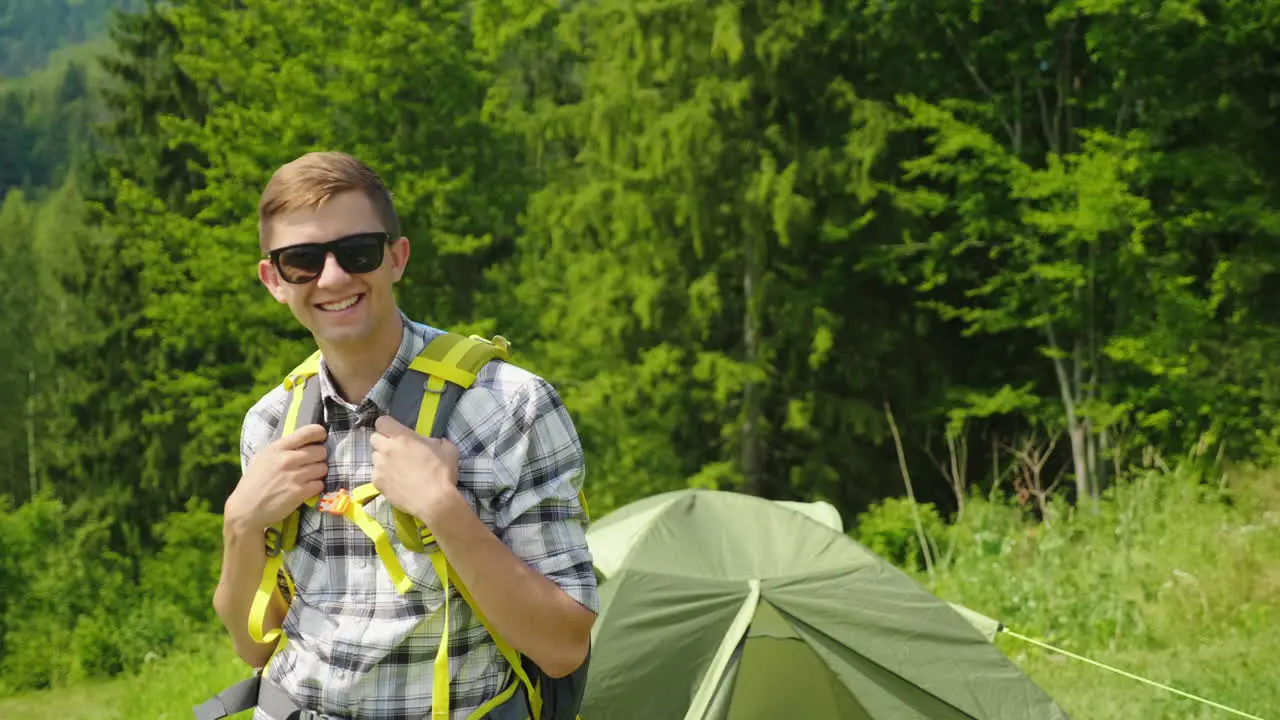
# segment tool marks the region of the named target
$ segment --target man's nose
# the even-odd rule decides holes
[[[344,271],[333,253],[330,252],[325,255],[325,262],[317,282],[318,287],[334,286],[339,285],[347,281],[349,277],[345,270]]]

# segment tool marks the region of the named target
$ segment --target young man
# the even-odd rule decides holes
[[[390,194],[369,167],[342,153],[310,153],[278,169],[264,190],[259,207],[260,244],[266,255],[257,268],[263,285],[314,337],[323,357],[319,377],[325,425],[309,425],[274,440],[289,394],[277,385],[246,413],[241,440],[243,477],[225,504],[223,569],[213,603],[243,660],[261,669],[276,647],[254,643],[247,630],[249,611],[265,565],[264,532],[310,497],[371,482],[382,494],[367,509],[395,537],[390,505],[420,519],[433,533],[454,571],[499,634],[553,678],[569,674],[583,663],[599,602],[578,494],[584,479],[584,458],[574,427],[555,390],[546,381],[508,363],[489,362],[453,410],[445,440],[428,440],[388,415],[392,395],[411,360],[441,331],[407,320],[392,293],[410,258],[410,241],[402,236]],[[395,548],[414,589],[403,595],[391,584],[370,540],[346,518],[309,511],[301,514],[296,549],[285,560],[297,593],[286,611],[283,601],[269,615],[265,630],[283,626],[288,641],[263,673],[263,692],[283,693],[295,707],[339,718],[426,718],[431,712],[433,665],[445,621],[442,585],[426,555]],[[463,718],[505,687],[506,663],[466,603],[454,595],[449,604],[451,718]],[[260,705],[255,719],[285,720]]]

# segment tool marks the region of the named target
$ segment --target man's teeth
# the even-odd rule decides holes
[[[358,301],[360,296],[357,295],[335,303],[323,304],[319,307],[327,311],[341,311],[353,305]]]

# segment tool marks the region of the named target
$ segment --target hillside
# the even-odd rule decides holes
[[[69,171],[85,162],[93,148],[93,133],[95,125],[105,120],[106,116],[100,97],[95,90],[104,79],[97,60],[111,51],[110,42],[100,39],[54,51],[45,66],[23,77],[0,83],[0,199],[11,188],[20,188],[33,196],[60,184]]]
[[[44,67],[58,50],[96,40],[104,36],[112,10],[135,11],[145,7],[145,0],[0,0],[0,78],[17,78]]]

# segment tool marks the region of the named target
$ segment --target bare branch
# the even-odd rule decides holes
[[[946,28],[945,33],[958,58],[973,79],[980,90],[986,94],[993,104],[998,106],[997,97],[995,93],[981,77],[977,70],[961,47],[953,32],[950,28]],[[1010,140],[1015,146],[1019,145],[1018,136],[1008,118],[1001,115],[999,119],[1009,136]]]
[[[957,517],[963,515],[965,504],[965,492],[967,485],[967,479],[965,470],[967,466],[968,452],[967,438],[962,436],[957,450],[957,440],[952,436],[948,435],[947,441],[949,450],[951,471],[950,480],[957,502]]]
[[[1066,475],[1066,466],[1064,465],[1059,468],[1059,470],[1053,482],[1045,492],[1050,496],[1054,492]]]
[[[1013,110],[1014,108],[1013,152],[1015,157],[1020,158],[1022,150],[1023,138],[1022,108],[1023,98],[1023,78],[1021,74],[1015,74],[1014,79],[1014,99]]]
[[[1131,110],[1131,101],[1130,94],[1126,88],[1123,92],[1123,99],[1117,112],[1113,134],[1117,136],[1121,135],[1127,127],[1129,114]]]
[[[900,468],[908,494],[917,536],[925,561],[927,572],[932,579],[934,562],[930,544],[926,538],[920,517],[906,460],[901,439],[889,402],[885,399],[884,404],[885,412],[890,425],[897,452]]]
[[[1072,386],[1061,357],[1061,347],[1058,342],[1052,321],[1045,322],[1046,339],[1054,356],[1052,360],[1057,378],[1069,427],[1075,425],[1075,390]]]
[[[1042,130],[1047,144],[1051,152],[1055,154],[1059,154],[1058,141],[1052,125],[1043,86],[1037,86],[1036,90],[1037,100],[1040,110]]]
[[[939,459],[933,451],[931,441],[935,431],[931,428],[926,431],[925,440],[919,444],[925,454],[935,466],[949,487],[957,501],[957,515],[963,514],[967,484],[966,472],[968,452],[967,439],[961,438],[958,446],[955,438],[948,434],[945,435],[948,451],[948,458],[946,462]]]
[[[1060,150],[1063,154],[1070,152],[1069,123],[1066,117],[1068,110],[1070,66],[1069,42],[1064,41],[1064,56],[1058,64],[1055,85],[1057,89],[1057,100],[1054,118],[1054,126],[1055,136],[1058,140]]]
[[[1042,476],[1044,468],[1053,455],[1053,451],[1061,433],[1055,433],[1042,447],[1037,440],[1034,432],[1021,442],[1019,446],[1007,446],[1018,461],[1015,482],[1015,489],[1021,502],[1034,501],[1041,518],[1046,525],[1050,522],[1047,513],[1047,498],[1052,495],[1058,483],[1065,474],[1065,466],[1060,469],[1058,478],[1047,489],[1043,483]]]

